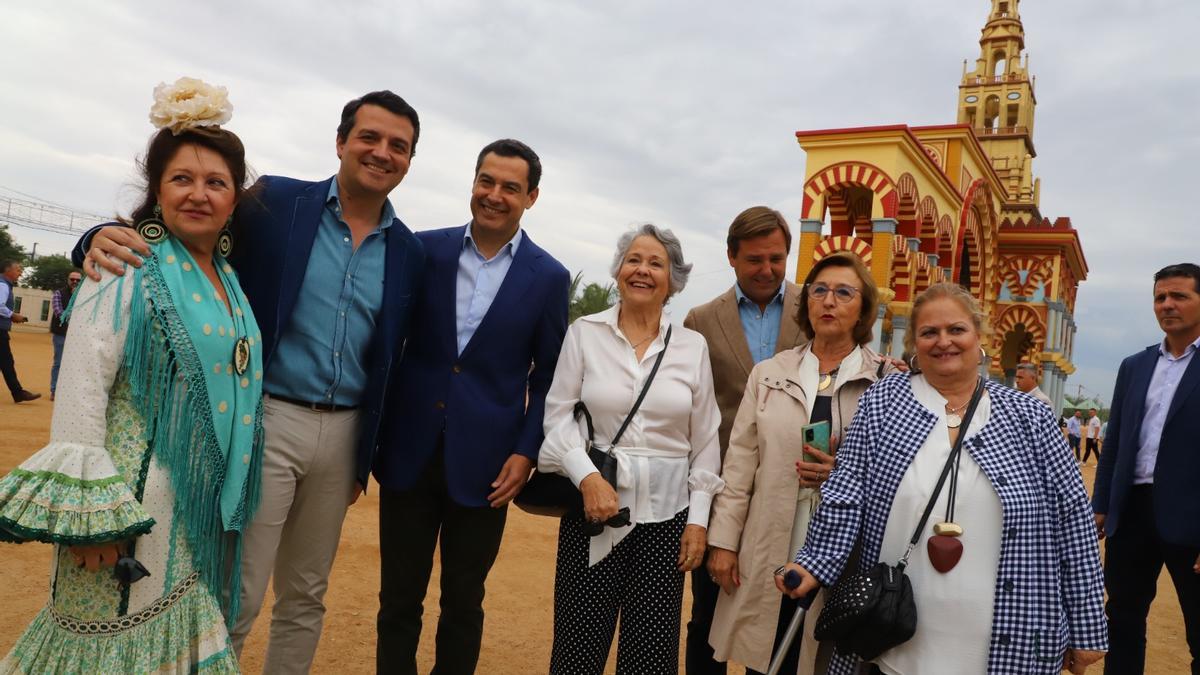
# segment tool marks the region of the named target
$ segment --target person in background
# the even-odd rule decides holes
[[[17,376],[14,357],[11,350],[10,333],[13,325],[28,322],[27,317],[15,311],[14,287],[23,272],[23,266],[15,261],[0,261],[0,371],[15,403],[37,400],[42,395],[24,389]]]
[[[1037,383],[1037,366],[1030,363],[1021,363],[1016,367],[1015,384],[1017,389],[1034,397],[1041,401],[1053,409],[1053,404],[1051,400],[1040,388]]]
[[[1077,463],[1081,463],[1081,436],[1082,432],[1081,415],[1081,411],[1077,410],[1067,419],[1066,426],[1069,445],[1073,451]]]
[[[1104,450],[1100,456],[1092,502],[1100,538],[1105,538],[1105,583],[1108,594],[1107,613],[1112,644],[1104,672],[1111,675],[1141,675],[1145,665],[1147,616],[1158,589],[1159,574],[1165,565],[1174,586],[1183,615],[1192,673],[1200,673],[1200,490],[1200,455],[1197,451],[1200,429],[1200,345],[1200,265],[1186,263],[1167,266],[1154,275],[1153,306],[1164,340],[1124,359],[1119,368],[1111,406]]]
[[[799,320],[801,288],[785,279],[791,235],[786,219],[777,211],[764,206],[753,206],[739,213],[729,226],[726,240],[728,261],[737,279],[734,286],[714,299],[689,311],[682,326],[699,332],[707,342],[717,402],[721,413],[719,440],[723,461],[733,423],[746,388],[747,379],[755,365],[778,353],[796,347],[803,339]],[[687,626],[685,668],[688,675],[725,675],[726,663],[714,659],[709,635],[720,588],[710,576],[705,563],[691,571],[692,611]]]
[[[65,286],[52,294],[52,313],[50,327],[54,352],[51,374],[50,393],[50,400],[54,401],[58,377],[61,364],[62,353],[68,329],[68,322],[63,319],[63,312],[70,302],[73,293],[81,279],[81,272],[73,271],[68,274]]]
[[[1098,464],[1100,457],[1100,451],[1099,447],[1102,430],[1102,423],[1098,416],[1098,412],[1094,407],[1089,410],[1089,418],[1086,424],[1085,435],[1086,435],[1085,448],[1081,463],[1086,465],[1090,456],[1094,453]]]

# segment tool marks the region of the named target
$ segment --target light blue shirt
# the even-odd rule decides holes
[[[1081,424],[1080,420],[1072,415],[1072,416],[1067,419],[1067,429],[1068,435],[1077,437],[1081,436]]]
[[[471,225],[467,225],[459,261],[456,290],[456,321],[458,354],[462,354],[493,302],[510,268],[524,233],[519,229],[510,241],[503,246],[491,260],[483,258],[471,235]]]
[[[8,283],[6,279],[0,282],[0,318],[11,318],[13,311],[7,306],[11,293],[9,281]]]
[[[1160,355],[1147,391],[1144,415],[1139,438],[1139,448],[1135,463],[1134,484],[1151,484],[1153,480],[1159,446],[1168,411],[1179,384],[1190,362],[1200,345],[1200,338],[1187,347],[1181,356],[1175,358],[1165,349],[1165,342],[1159,346]]]
[[[377,229],[368,234],[355,250],[350,229],[343,219],[336,177],[331,184],[295,307],[289,323],[282,332],[265,377],[264,390],[269,393],[303,401],[351,406],[358,405],[367,381],[369,348],[376,329],[383,299],[386,252],[385,232],[392,224],[396,214],[389,200],[385,202]]]
[[[767,305],[765,310],[760,311],[758,304],[748,298],[742,291],[739,285],[735,284],[735,295],[737,299],[739,315],[751,356],[755,364],[774,356],[780,328],[783,308],[784,288],[782,284],[777,294]]]

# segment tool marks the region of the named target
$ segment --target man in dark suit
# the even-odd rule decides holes
[[[230,636],[239,653],[263,602],[268,580],[274,575],[275,598],[264,673],[301,673],[309,671],[322,628],[325,594],[346,510],[365,489],[374,455],[387,383],[409,331],[409,306],[425,261],[421,244],[397,216],[387,196],[406,176],[420,132],[417,112],[391,91],[378,91],[345,105],[335,139],[340,165],[336,175],[319,183],[266,175],[240,205],[233,222],[234,249],[229,258],[257,317],[264,351],[264,372],[253,375],[263,380],[265,445],[260,506],[243,538],[241,611]],[[112,226],[95,235],[94,248],[136,265],[140,261],[129,249],[149,251],[133,229]],[[120,274],[120,266],[99,252],[89,256]]]
[[[542,437],[543,407],[566,328],[569,272],[520,229],[520,218],[537,200],[541,166],[538,156],[522,142],[506,139],[487,145],[478,156],[471,200],[472,220],[469,225],[417,233],[427,253],[422,290],[414,300],[414,322],[422,327],[411,335],[393,385],[383,441],[374,473],[381,486],[380,525],[382,576],[378,621],[377,670],[381,673],[415,673],[423,603],[430,576],[435,544],[441,544],[441,594],[434,674],[463,674],[475,671],[482,636],[484,583],[499,550],[508,504],[522,488],[535,464]]]
[[[1154,276],[1154,311],[1165,336],[1163,342],[1125,359],[1118,371],[1107,432],[1095,480],[1093,504],[1100,537],[1107,537],[1105,568],[1110,646],[1105,662],[1105,674],[1142,674],[1145,659],[1146,619],[1164,564],[1172,578],[1184,616],[1187,640],[1192,657],[1191,673],[1200,673],[1200,489],[1200,358],[1195,355],[1200,345],[1200,265],[1185,263],[1165,267]]]
[[[787,259],[791,244],[791,233],[786,221],[779,212],[763,205],[745,209],[732,221],[727,234],[727,256],[736,278],[735,285],[714,299],[689,311],[682,325],[702,333],[708,344],[716,395],[721,413],[719,436],[722,459],[727,448],[732,425],[745,390],[748,377],[755,364],[805,341],[799,322],[800,287],[786,280]],[[687,626],[686,669],[688,675],[725,675],[726,664],[714,660],[709,634],[720,588],[711,578],[705,562],[691,572],[692,612]]]

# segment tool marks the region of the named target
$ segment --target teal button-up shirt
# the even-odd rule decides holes
[[[349,226],[343,221],[336,177],[332,182],[294,310],[288,325],[283,328],[264,383],[265,392],[304,401],[352,406],[358,405],[367,381],[369,347],[377,327],[383,299],[386,245],[385,232],[393,223],[395,213],[390,201],[385,201],[378,226],[355,249]]]

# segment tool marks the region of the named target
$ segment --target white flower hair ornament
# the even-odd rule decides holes
[[[169,128],[174,135],[199,127],[218,127],[231,119],[233,107],[229,101],[227,88],[210,85],[196,78],[182,77],[172,84],[160,83],[154,90],[154,104],[151,109],[149,119],[157,129]]]

